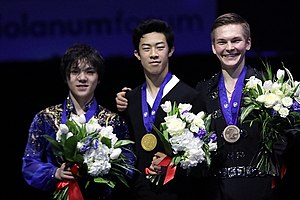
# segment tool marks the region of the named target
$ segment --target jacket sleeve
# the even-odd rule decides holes
[[[23,158],[22,159],[22,174],[25,181],[31,186],[44,191],[53,190],[58,180],[54,177],[57,167],[53,165],[50,161],[50,159],[47,154],[47,147],[48,143],[45,138],[42,137],[43,134],[48,134],[51,129],[48,125],[46,121],[42,118],[40,114],[37,114],[34,118],[32,122],[29,130],[28,139]]]

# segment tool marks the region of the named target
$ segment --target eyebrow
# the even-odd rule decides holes
[[[157,42],[157,44],[156,42],[154,46],[156,46],[162,44],[167,44],[164,42]],[[152,46],[152,45],[148,43],[145,43],[141,44],[141,46]]]

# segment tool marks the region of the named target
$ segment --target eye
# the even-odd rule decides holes
[[[96,70],[93,68],[89,69],[87,69],[84,71],[88,74],[92,74],[91,75],[96,73]]]
[[[150,50],[150,48],[148,47],[144,47],[141,49],[145,52],[151,51]]]
[[[165,46],[157,46],[157,49],[160,50],[164,50],[165,48]]]
[[[216,44],[221,45],[225,45],[227,43],[224,41],[217,41]]]
[[[241,39],[236,39],[231,41],[233,42],[231,43],[238,43],[242,41]]]
[[[81,71],[78,69],[72,68],[70,72],[72,74],[77,74]]]

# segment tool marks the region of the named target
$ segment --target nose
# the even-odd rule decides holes
[[[229,41],[228,40],[226,47],[227,50],[231,50],[234,49],[234,45]]]
[[[77,79],[80,81],[85,81],[87,79],[86,74],[84,71],[80,71],[77,75]]]
[[[154,58],[158,56],[157,51],[155,47],[152,47],[150,53],[150,58]]]

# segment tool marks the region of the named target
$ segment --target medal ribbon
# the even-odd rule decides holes
[[[242,91],[244,87],[244,79],[247,71],[247,67],[245,65],[236,83],[235,88],[232,94],[232,97],[230,102],[228,102],[224,80],[224,78],[222,74],[221,75],[219,83],[219,88],[220,100],[222,109],[227,125],[237,125],[238,115],[242,95]]]
[[[90,107],[86,113],[85,114],[86,122],[87,122],[92,118],[96,111],[98,106],[97,103],[96,99],[94,98],[92,103]],[[66,100],[63,105],[62,121],[62,124],[65,124],[67,120],[67,100]],[[73,102],[72,103],[73,105]],[[73,106],[74,108],[74,105]]]
[[[142,111],[144,124],[145,128],[148,133],[152,132],[152,125],[154,122],[157,110],[161,101],[163,95],[163,91],[166,84],[171,80],[172,76],[173,75],[169,72],[168,72],[161,85],[151,110],[151,113],[149,113],[146,95],[146,82],[143,84],[142,89]],[[164,184],[165,184],[174,178],[175,173],[176,169],[176,166],[170,165],[171,159],[168,155],[159,163],[159,166],[167,167],[167,170],[163,185]],[[145,168],[145,173],[149,175],[149,168]]]
[[[172,77],[172,73],[168,72],[161,85],[151,110],[151,113],[149,113],[146,95],[146,82],[143,84],[142,89],[142,110],[144,125],[147,132],[150,133],[152,130],[152,124],[154,123],[156,112],[158,108],[163,95],[163,91],[165,86],[169,81]]]

